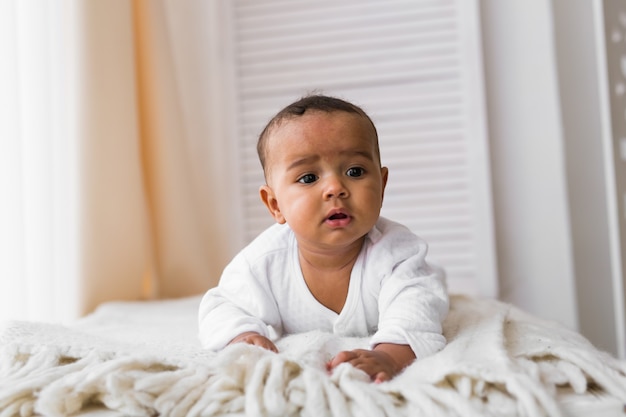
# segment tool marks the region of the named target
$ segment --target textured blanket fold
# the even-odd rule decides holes
[[[199,298],[145,303],[110,303],[71,327],[29,322],[11,322],[0,326],[0,416],[29,416],[38,413],[51,416],[64,416],[79,412],[90,404],[100,404],[128,415],[147,416],[214,416],[238,413],[257,416],[500,416],[563,416],[555,394],[560,387],[568,387],[579,393],[601,390],[626,404],[626,364],[596,349],[582,336],[555,323],[539,320],[511,306],[496,301],[454,296],[451,300],[451,310],[443,326],[448,343],[442,352],[415,362],[393,380],[382,384],[370,383],[368,376],[346,364],[340,366],[330,376],[325,369],[325,362],[341,350],[368,347],[368,338],[342,338],[320,332],[288,336],[278,342],[280,355],[242,344],[230,346],[219,353],[203,351],[195,339],[196,314]]]

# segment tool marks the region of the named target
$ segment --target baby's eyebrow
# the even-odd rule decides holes
[[[363,150],[344,150],[346,151],[341,151],[340,154],[350,156],[360,156],[364,157],[368,159],[373,159],[373,155],[372,152],[367,151]]]
[[[287,167],[287,171],[289,171],[303,165],[306,165],[314,162],[320,159],[321,158],[317,155],[310,155],[312,156],[307,156],[300,158],[299,158],[293,162]]]
[[[321,157],[318,155],[309,155],[297,159],[287,166],[287,171],[297,168],[301,166],[310,164],[320,160]],[[339,151],[338,153],[343,156],[353,157],[358,156],[363,157],[370,160],[374,159],[372,152],[364,150],[352,149]]]

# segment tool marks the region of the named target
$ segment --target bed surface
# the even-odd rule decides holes
[[[281,353],[277,355],[252,346],[232,346],[219,353],[202,351],[196,338],[196,314],[200,297],[163,301],[106,303],[92,314],[68,327],[40,323],[13,322],[0,325],[0,411],[0,415],[76,415],[98,417],[159,414],[175,416],[206,415],[235,416],[247,415],[408,416],[422,415],[435,416],[623,416],[626,399],[626,365],[607,354],[598,351],[579,335],[555,323],[541,321],[511,306],[496,301],[453,295],[450,314],[443,325],[448,344],[442,352],[414,363],[392,381],[378,385],[370,383],[366,375],[348,365],[340,366],[331,376],[326,373],[323,363],[340,350],[367,346],[367,338],[341,338],[319,332],[288,336],[277,343]]]

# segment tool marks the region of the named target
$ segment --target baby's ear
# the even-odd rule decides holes
[[[383,167],[381,168],[382,184],[382,197],[384,200],[384,193],[386,186],[388,178],[389,171],[387,167]]]
[[[268,209],[271,215],[275,220],[278,224],[284,224],[286,221],[279,208],[278,202],[272,189],[267,184],[260,187],[259,193],[262,201]]]

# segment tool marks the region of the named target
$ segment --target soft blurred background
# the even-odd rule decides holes
[[[585,334],[597,347],[626,358],[624,298],[626,231],[626,3],[619,0],[152,0],[0,0],[0,318],[67,322],[88,313],[104,301],[182,297],[201,293],[217,283],[222,269],[232,256],[271,222],[256,194],[263,180],[255,151],[256,137],[269,118],[288,103],[311,91],[342,97],[363,107],[378,126],[383,162],[391,170],[383,214],[408,225],[431,244],[431,259],[447,268],[450,291],[503,299],[545,319],[556,320]]]

